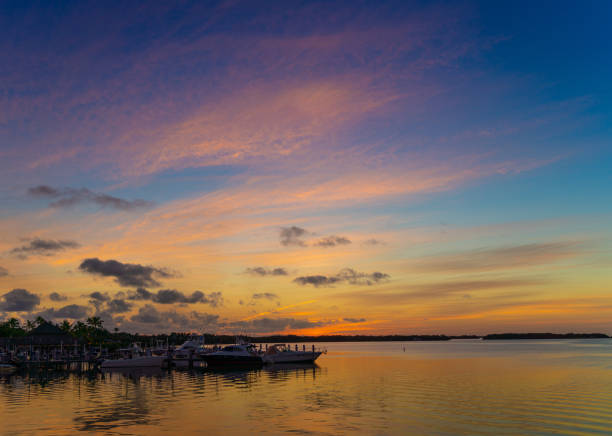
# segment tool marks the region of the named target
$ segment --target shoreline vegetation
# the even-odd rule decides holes
[[[600,339],[611,338],[607,335],[602,333],[567,333],[563,334],[549,333],[503,333],[501,334],[490,334],[482,337],[483,340],[502,340],[525,339]]]
[[[254,336],[246,334],[234,335],[219,335],[206,333],[202,335],[206,344],[221,344],[234,343],[238,337],[248,342],[263,343],[333,342],[371,342],[390,341],[399,342],[422,341],[443,341],[463,339],[500,340],[535,339],[599,339],[611,337],[602,333],[508,333],[481,335],[331,335],[310,336],[306,335],[276,335]],[[12,318],[0,323],[0,342],[6,342],[14,339],[20,342],[27,341],[28,334],[35,328],[42,324],[47,323],[57,326],[65,333],[82,343],[97,344],[113,347],[125,346],[135,342],[150,344],[162,342],[171,345],[178,345],[197,334],[189,332],[162,334],[141,335],[137,333],[120,332],[115,328],[113,333],[103,327],[103,321],[97,317],[88,318],[85,322],[77,321],[71,324],[68,320],[56,324],[39,317],[32,321],[27,321],[21,325],[19,320]]]

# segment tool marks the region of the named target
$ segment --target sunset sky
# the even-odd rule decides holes
[[[510,331],[612,331],[612,2],[404,2],[240,2],[5,2],[0,12],[0,319],[44,317],[56,321],[101,316],[106,327],[135,332],[207,331],[212,333],[391,334],[477,334]]]

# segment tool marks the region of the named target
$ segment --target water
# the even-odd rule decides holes
[[[248,371],[220,372],[196,371],[101,373],[86,376],[66,373],[20,374],[0,377],[0,433],[5,434],[72,434],[79,432],[102,434],[286,434],[354,434],[493,435],[612,434],[612,340],[540,341],[462,341],[445,342],[385,343],[321,343],[330,351],[319,359],[317,365],[292,365]]]

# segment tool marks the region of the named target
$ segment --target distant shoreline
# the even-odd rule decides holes
[[[462,335],[458,336],[446,335],[386,335],[382,336],[374,335],[335,335],[313,336],[279,335],[256,337],[247,337],[252,342],[262,343],[305,342],[400,342],[423,341],[447,341],[453,339],[511,340],[530,339],[600,339],[611,338],[607,335],[602,333],[567,333],[563,334],[549,333],[501,333],[502,334],[472,335]]]
[[[482,337],[483,340],[502,340],[525,339],[598,339],[611,338],[607,335],[602,333],[568,333],[564,334],[546,333],[503,333],[501,334],[490,334]]]

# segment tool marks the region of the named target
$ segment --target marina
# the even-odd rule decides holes
[[[130,346],[111,350],[101,344],[86,344],[63,331],[55,325],[43,322],[26,336],[17,338],[2,338],[2,346],[0,350],[0,372],[36,369],[71,371],[81,372],[99,369],[152,368],[194,368],[248,366],[258,367],[267,364],[305,362],[313,363],[325,350],[318,350],[313,344],[310,351],[306,351],[306,345],[302,344],[301,352],[295,344],[295,350],[284,344],[262,344],[256,345],[237,339],[235,344],[205,346],[203,337],[192,337],[178,346],[159,343],[149,348],[133,342]]]

